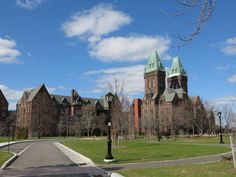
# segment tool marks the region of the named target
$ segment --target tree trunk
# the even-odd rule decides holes
[[[89,132],[90,134],[90,129],[87,129],[87,137],[91,136],[90,135]]]

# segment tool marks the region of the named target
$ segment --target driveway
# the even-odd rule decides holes
[[[57,141],[39,141],[37,142],[25,143],[15,144],[10,146],[10,150],[17,153],[22,149],[26,148],[26,150],[9,166],[4,170],[0,171],[0,176],[8,177],[9,176],[60,176],[72,177],[75,176],[81,177],[102,176],[103,171],[96,167],[89,166],[83,167],[76,164],[59,149],[53,144]],[[7,147],[4,148],[7,149]]]

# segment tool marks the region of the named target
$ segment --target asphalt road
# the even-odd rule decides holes
[[[23,143],[13,144],[9,146],[9,149],[10,151],[15,153],[18,154],[24,149],[31,144],[33,143],[31,142],[27,143]],[[0,148],[1,151],[7,151],[8,149],[8,147],[6,146],[2,148]]]
[[[54,167],[63,166],[70,166],[75,165],[72,161],[59,150],[53,143],[53,141],[44,141],[42,142],[36,142],[31,145],[21,156],[16,159],[16,161],[11,164],[8,168],[15,169],[23,169],[35,167],[39,168],[40,167],[45,167],[56,166]]]
[[[71,177],[85,177],[94,176],[94,174],[98,175],[102,171],[95,167],[80,167],[72,161],[65,155],[53,144],[56,141],[40,141],[38,142],[26,143],[22,143],[13,145],[9,148],[13,151],[18,152],[29,146],[13,163],[4,170],[0,171],[0,176],[8,177],[9,176],[49,176],[47,177],[53,176],[53,177],[57,176],[62,177],[62,176]],[[7,150],[7,147],[3,148]]]

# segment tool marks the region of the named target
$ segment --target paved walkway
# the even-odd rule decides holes
[[[53,142],[48,141],[46,142],[36,142],[31,145],[26,151],[13,162],[14,163],[7,168],[10,169],[23,169],[36,167],[40,167],[59,166],[71,166],[75,164],[66,156],[55,146],[54,146]]]
[[[199,157],[190,158],[175,160],[156,161],[148,162],[129,163],[123,164],[112,165],[102,166],[98,166],[101,168],[108,171],[123,170],[130,169],[149,168],[157,168],[165,166],[185,165],[190,164],[198,164],[209,163],[218,161],[222,159],[222,157],[230,156],[232,155],[230,151],[229,153],[225,153],[216,155],[203,156]]]
[[[94,166],[90,166],[82,167],[84,166],[79,166],[63,153],[60,149],[55,146],[55,141],[38,141],[40,142],[23,143],[11,145],[10,149],[13,151],[18,151],[23,149],[27,147],[27,149],[8,167],[0,172],[0,176],[8,177],[9,176],[64,176],[71,177],[69,176],[87,177],[96,175],[105,176],[104,171]]]

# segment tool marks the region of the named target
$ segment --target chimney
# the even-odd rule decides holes
[[[75,100],[75,90],[73,88],[71,91],[71,102],[72,104]]]

